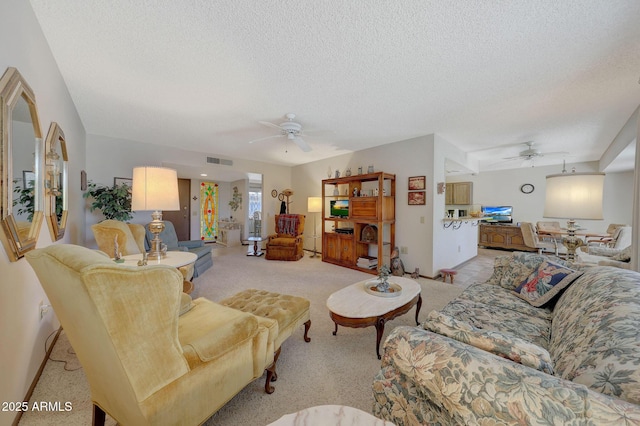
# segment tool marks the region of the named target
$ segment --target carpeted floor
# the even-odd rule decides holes
[[[249,385],[207,421],[204,425],[266,425],[284,415],[312,406],[330,404],[346,405],[370,412],[373,402],[371,388],[372,379],[381,365],[375,353],[376,332],[374,327],[356,329],[339,327],[337,335],[333,336],[334,325],[329,316],[325,303],[330,294],[350,284],[371,277],[371,275],[322,262],[319,258],[305,257],[297,262],[281,262],[246,256],[247,246],[232,248],[217,247],[213,250],[214,266],[194,280],[195,289],[191,296],[219,301],[247,288],[257,288],[305,297],[311,301],[311,316],[310,343],[303,342],[303,326],[283,344],[278,364],[278,381],[274,383],[276,391],[268,396],[264,391],[264,376]],[[67,412],[26,412],[20,421],[20,425],[85,425],[91,422],[91,405],[88,386],[84,375],[63,332],[58,340],[30,401],[30,407],[35,401],[71,402],[73,409]],[[423,303],[420,315],[421,321],[431,310],[440,308],[459,294],[467,284],[488,279],[495,255],[492,251],[482,250],[480,256],[458,268],[455,285],[421,278]],[[387,324],[383,340],[396,325],[414,325],[415,309]],[[116,424],[107,415],[107,424]]]

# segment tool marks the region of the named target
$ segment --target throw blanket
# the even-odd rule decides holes
[[[277,233],[280,235],[284,234],[294,236],[298,236],[298,230],[300,222],[299,215],[281,214],[278,218],[277,229]]]

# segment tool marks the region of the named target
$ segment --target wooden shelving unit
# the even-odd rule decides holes
[[[358,267],[358,258],[365,257],[376,259],[378,267],[384,264],[389,265],[391,251],[395,244],[395,175],[381,172],[338,178],[331,178],[322,181],[322,194],[323,204],[322,223],[323,261],[371,273],[377,273],[377,268]],[[344,216],[331,216],[331,201],[344,200],[348,201],[348,214]]]

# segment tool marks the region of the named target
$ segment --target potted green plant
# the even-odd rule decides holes
[[[16,196],[13,201],[13,206],[17,208],[17,214],[21,215],[23,214],[27,214],[27,221],[31,222],[33,217],[34,207],[34,194],[33,181],[30,181],[32,185],[23,187],[20,185],[18,180],[13,180],[14,186],[13,190]]]
[[[92,212],[96,209],[100,210],[106,219],[112,219],[125,222],[131,220],[133,216],[131,210],[131,188],[125,183],[119,185],[107,186],[89,182],[87,186],[87,190],[83,195],[84,198],[92,198],[94,202],[89,206]]]

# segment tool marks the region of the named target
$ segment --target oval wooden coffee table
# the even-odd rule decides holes
[[[400,295],[396,297],[383,297],[372,295],[366,292],[364,287],[364,283],[374,278],[369,278],[339,290],[330,295],[326,304],[330,312],[330,316],[335,325],[333,335],[337,335],[338,325],[353,328],[360,328],[375,326],[377,331],[376,352],[378,359],[381,359],[379,348],[381,339],[384,332],[384,326],[386,322],[408,312],[416,304],[415,324],[419,324],[418,317],[422,302],[420,285],[414,280],[402,277],[389,277],[389,282],[398,284],[403,288]]]

